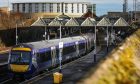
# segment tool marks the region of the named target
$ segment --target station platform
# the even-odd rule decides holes
[[[78,59],[77,60],[67,64],[62,67],[63,68],[62,71],[63,77],[62,84],[76,84],[81,79],[89,72],[91,68],[95,67],[95,66],[99,61],[99,60],[103,58],[107,55],[106,50],[106,48],[101,49],[97,48],[98,51],[97,56],[97,60],[98,61],[94,62],[94,56],[93,58],[94,54],[94,51],[91,52],[87,55]],[[53,73],[49,75],[48,75],[33,81],[27,82],[25,83],[28,84],[53,84]],[[59,71],[57,68],[56,72]],[[109,49],[110,51],[112,50],[110,49]]]
[[[0,53],[0,66],[3,65],[7,64],[9,55],[9,53],[7,52],[3,53]]]
[[[0,66],[3,66],[8,64],[8,62],[2,62],[4,63],[0,63]]]

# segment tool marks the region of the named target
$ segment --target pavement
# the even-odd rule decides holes
[[[101,49],[97,47],[97,51],[98,51],[96,58],[97,60],[98,61],[94,62],[94,51],[91,52],[85,56],[76,60],[77,61],[74,61],[63,66],[62,72],[63,76],[63,79],[62,84],[75,84],[81,79],[89,72],[91,68],[95,67],[96,64],[99,63],[99,59],[100,60],[106,56],[107,56],[106,49],[107,48],[103,48]],[[37,80],[33,81],[27,84],[53,84],[53,74],[52,74],[48,76],[46,76]],[[111,49],[113,48],[109,48],[109,51],[113,50]]]

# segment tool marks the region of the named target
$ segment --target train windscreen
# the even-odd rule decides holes
[[[31,56],[31,52],[19,51],[13,51],[11,52],[10,63],[13,64],[29,64],[30,62]]]

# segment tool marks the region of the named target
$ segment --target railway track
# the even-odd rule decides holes
[[[0,84],[1,84],[1,82],[6,80],[9,79],[8,74],[8,62],[7,64],[8,60],[9,50],[3,50],[5,51],[0,51]]]
[[[8,67],[7,63],[0,63],[0,82],[4,81],[5,80],[9,79],[8,74]]]
[[[31,84],[41,79],[54,73],[55,72],[59,71],[59,67],[58,66],[55,68],[50,70],[42,71],[44,72],[40,74],[36,76],[35,76],[28,80],[17,80],[9,79],[2,82],[0,82],[0,84]],[[63,63],[62,67],[64,68],[66,66],[73,63],[74,62],[84,57],[85,56],[87,55],[82,55],[84,56],[81,56],[72,60],[73,61],[69,61],[65,63]]]
[[[43,78],[47,76],[51,75],[55,72],[58,72],[59,71],[59,67],[58,67],[54,69],[39,75],[29,80],[27,80],[23,82],[19,83],[22,84],[32,84],[36,82],[37,81],[38,81]],[[68,65],[72,64],[76,61],[78,61],[86,56],[87,55],[85,55],[78,58],[72,60],[74,61],[71,61],[62,65],[62,69],[66,67]],[[89,53],[90,53],[90,52],[89,51]]]
[[[28,80],[21,81],[20,79],[20,81],[18,80],[9,79],[2,82],[0,84],[30,84],[43,78],[47,76],[52,74],[54,72],[59,70],[59,67],[56,68],[49,71],[47,70],[43,72],[43,73],[36,76]],[[69,64],[69,63],[68,62],[68,64]],[[65,65],[66,65],[66,64],[65,63]],[[63,64],[63,66],[64,66],[64,65]]]

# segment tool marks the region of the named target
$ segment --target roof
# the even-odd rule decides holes
[[[64,2],[62,3],[90,3],[90,0],[12,0],[9,2],[14,3],[56,3],[60,2],[60,3]]]
[[[38,18],[38,20],[34,22],[31,26],[44,26],[49,24],[54,18]]]
[[[49,40],[45,41],[46,40],[42,41],[34,42],[28,43],[24,43],[27,44],[31,46],[35,49],[41,49],[45,48],[52,47],[59,45],[60,39],[53,39],[51,40],[47,41]],[[78,41],[85,40],[86,37],[87,39],[87,35],[82,35],[84,36],[78,36],[72,37],[62,38],[61,41],[62,42],[65,44],[66,43],[77,42]],[[93,36],[93,34],[89,34],[92,36]]]
[[[65,19],[69,19],[71,18],[67,15],[63,13],[64,14],[62,14],[58,16],[56,17],[58,18]]]
[[[56,19],[58,18],[55,18],[55,19],[51,21],[48,25],[51,26],[59,26],[63,24],[61,22]]]
[[[40,19],[42,18],[38,18],[31,26],[45,26],[45,23]]]
[[[129,26],[129,25],[121,16],[114,24],[114,26]]]
[[[92,26],[96,25],[95,19],[89,17],[80,25],[83,26]]]
[[[64,13],[56,17],[58,21],[60,21],[64,26],[70,19],[70,18],[67,14],[66,16]]]
[[[86,20],[86,18],[74,18],[79,24],[80,26],[83,22],[84,21]]]
[[[95,19],[93,18],[87,17],[89,18],[72,18],[68,19],[70,18],[66,15],[61,15],[60,17],[54,18],[38,18],[38,20],[34,22],[31,26],[61,26],[59,25],[64,26],[72,26],[70,27],[75,26],[95,26],[97,22],[97,26],[112,26],[113,23],[115,27],[116,26],[121,26],[119,27],[124,26],[129,26],[129,24],[122,18],[118,18],[120,19],[116,18],[115,19],[113,18],[109,18],[109,19],[105,17],[103,18],[99,21],[95,21]]]
[[[64,25],[67,26],[79,26],[79,23],[75,20],[77,19],[72,18]]]
[[[55,19],[53,18],[40,18],[46,23],[44,24],[49,25],[49,23],[53,20]]]
[[[110,19],[108,19],[106,17],[102,18],[98,23],[97,26],[111,26],[111,24],[109,20]]]
[[[97,17],[96,14],[91,12],[92,11],[88,11],[81,16],[81,17],[86,18],[90,17],[95,18]]]

